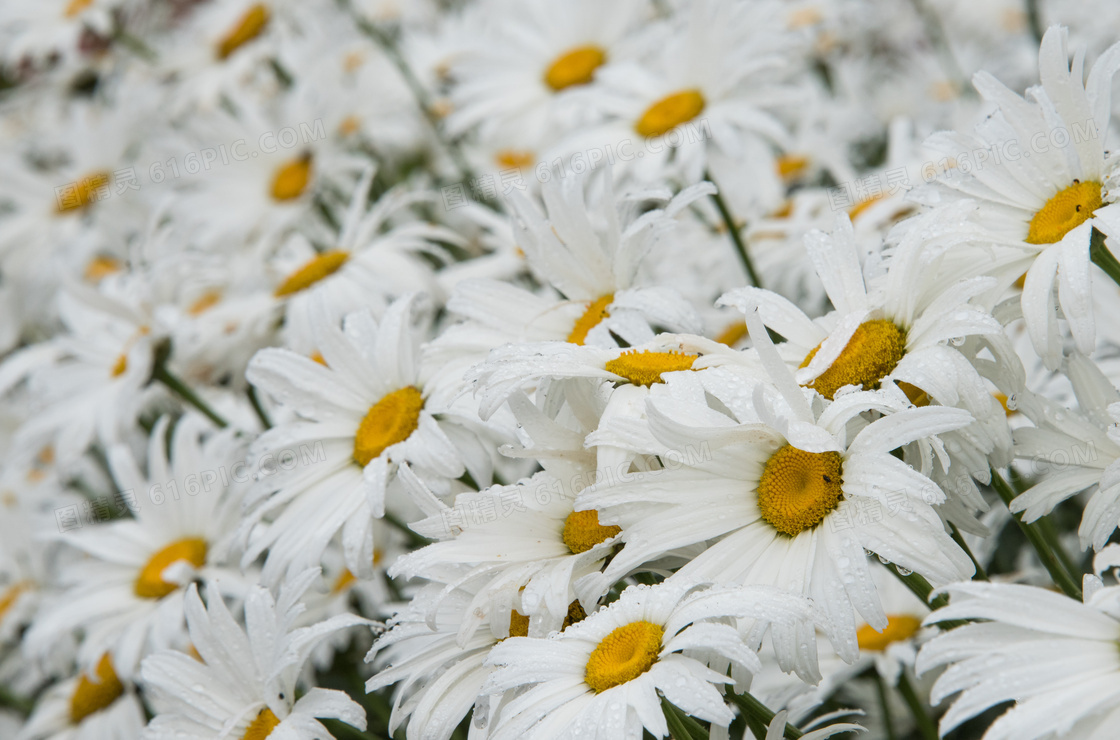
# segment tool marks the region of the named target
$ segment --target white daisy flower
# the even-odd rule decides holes
[[[490,479],[489,457],[464,453],[454,441],[466,437],[446,415],[450,400],[427,383],[435,368],[418,357],[419,330],[412,327],[416,294],[395,300],[378,325],[367,310],[348,315],[341,330],[321,306],[311,320],[324,364],[284,349],[268,348],[255,355],[246,374],[249,382],[275,399],[283,409],[293,411],[297,417],[264,433],[250,448],[255,459],[300,445],[326,454],[312,465],[298,465],[259,481],[247,500],[253,510],[242,528],[245,532],[264,519],[264,527],[254,533],[242,563],[248,564],[267,550],[264,576],[270,583],[318,564],[327,544],[341,532],[347,567],[360,578],[372,577],[373,540],[372,521],[385,515],[387,491],[394,487],[400,464],[407,463],[441,494],[450,491],[450,482],[468,470],[481,486]],[[389,499],[389,509],[407,503]]]
[[[329,249],[317,251],[305,237],[296,234],[269,267],[283,275],[273,293],[285,305],[285,334],[288,346],[299,351],[305,349],[292,344],[291,337],[313,337],[309,326],[310,304],[325,300],[332,315],[340,318],[351,311],[368,308],[380,317],[392,300],[406,293],[425,292],[441,301],[439,287],[431,268],[423,258],[430,257],[442,262],[450,261],[445,250],[439,243],[460,244],[462,239],[451,230],[419,221],[392,224],[391,219],[399,219],[408,208],[431,200],[430,194],[393,190],[383,196],[372,206],[367,205],[375,171],[367,166],[340,221],[339,235]]]
[[[140,675],[156,713],[143,733],[146,740],[210,740],[214,738],[289,738],[293,740],[317,740],[334,737],[316,718],[335,718],[361,730],[366,730],[365,710],[342,691],[311,687],[297,699],[297,679],[314,646],[336,631],[369,622],[354,615],[340,615],[304,628],[294,626],[305,607],[298,601],[320,572],[311,568],[284,585],[277,600],[262,586],[254,586],[245,601],[245,629],[234,619],[216,588],[208,587],[208,604],[204,607],[194,583],[187,592],[184,605],[191,642],[200,659],[168,649],[145,658]]]
[[[1101,549],[1120,523],[1120,417],[1120,392],[1093,362],[1075,351],[1065,360],[1064,370],[1071,383],[1080,408],[1076,412],[1033,392],[1017,394],[1016,408],[1034,423],[1034,427],[1020,427],[1014,431],[1016,457],[1028,461],[1027,474],[1042,475],[1031,487],[1017,496],[1008,507],[1014,513],[1022,512],[1024,521],[1032,522],[1050,513],[1057,504],[1084,490],[1095,488],[1084,509],[1079,533],[1081,548]]]
[[[668,374],[696,370],[730,357],[738,360],[738,353],[721,343],[698,336],[662,333],[645,343],[625,349],[607,348],[552,342],[510,344],[493,350],[485,363],[474,368],[467,377],[476,383],[476,393],[480,398],[480,415],[486,419],[516,390],[530,391],[542,384],[545,379],[584,378],[609,381],[618,387],[610,396],[625,395],[625,400],[618,401],[637,407],[653,385],[664,383]],[[550,395],[557,395],[561,387],[549,386]],[[631,392],[621,393],[622,386],[631,386]]]
[[[459,634],[462,622],[478,618],[468,610],[478,595],[470,590],[440,582],[425,585],[389,623],[390,630],[379,638],[365,659],[376,666],[377,672],[365,684],[368,693],[397,683],[388,730],[393,734],[407,721],[406,736],[409,740],[448,740],[480,696],[482,688],[492,669],[484,663],[492,647],[510,636],[526,636],[530,630],[529,620],[523,617],[512,603],[486,603],[481,621],[487,626],[464,635]],[[484,701],[480,706],[488,708],[490,704]]]
[[[975,247],[962,254],[962,266],[975,274],[978,259],[991,265],[983,271],[998,275],[1007,286],[1026,272],[1022,296],[1023,313],[1036,352],[1051,369],[1058,366],[1062,354],[1055,308],[1060,307],[1079,351],[1087,355],[1093,351],[1095,334],[1090,277],[1090,239],[1095,228],[1114,238],[1120,237],[1120,209],[1113,191],[1117,159],[1106,158],[1105,141],[1110,121],[1110,93],[1113,76],[1120,67],[1120,43],[1100,56],[1083,83],[1084,49],[1077,52],[1070,67],[1065,28],[1051,27],[1045,34],[1039,52],[1040,86],[1029,89],[1029,101],[1012,92],[989,74],[980,71],[972,81],[981,95],[999,108],[979,125],[975,136],[949,132],[933,136],[925,145],[956,165],[939,176],[929,200],[969,198],[978,208],[974,221],[986,232]]]
[[[993,396],[990,384],[958,348],[971,338],[996,341],[1002,334],[1000,324],[987,310],[971,301],[994,286],[992,278],[974,277],[957,281],[932,278],[947,251],[965,239],[952,228],[953,208],[916,217],[891,252],[885,271],[878,274],[860,265],[857,244],[850,221],[842,215],[831,238],[818,231],[805,238],[809,256],[835,311],[813,321],[791,302],[775,294],[749,287],[728,293],[720,302],[744,308],[758,304],[763,323],[787,339],[777,347],[790,365],[797,365],[796,380],[832,401],[847,385],[871,389],[896,384],[914,405],[938,404],[966,409],[977,422],[954,435],[952,462],[965,470],[961,483],[951,489],[963,505],[944,513],[966,527],[970,509],[987,508],[968,476],[987,482],[989,457],[997,466],[1009,463],[1011,440],[1005,412]]]
[[[147,304],[146,287],[139,280],[129,280],[98,290],[73,281],[59,297],[59,312],[66,331],[9,355],[0,366],[0,393],[26,387],[31,412],[17,434],[16,446],[34,453],[49,445],[60,465],[70,465],[95,442],[106,448],[116,444],[135,421],[144,401],[143,390],[151,376],[154,344],[159,338]]]
[[[781,5],[774,3],[757,3],[746,6],[720,0],[693,3],[670,19],[658,32],[648,33],[642,59],[604,67],[587,93],[588,101],[608,118],[608,122],[559,145],[568,152],[588,148],[583,144],[611,142],[615,152],[627,142],[639,153],[624,165],[643,181],[675,173],[685,182],[697,182],[709,169],[722,191],[727,191],[740,207],[761,193],[772,193],[778,186],[773,149],[788,142],[788,133],[775,113],[779,107],[796,105],[799,96],[786,80],[798,66],[792,39],[780,21]]]
[[[746,317],[761,357],[780,393],[762,382],[753,387],[754,417],[744,424],[697,403],[647,401],[648,430],[657,447],[638,451],[650,454],[676,452],[672,468],[633,480],[592,487],[580,494],[577,509],[595,508],[602,523],[621,525],[623,546],[597,581],[600,594],[622,576],[675,547],[709,543],[709,547],[681,568],[675,577],[729,584],[769,584],[811,597],[830,617],[836,649],[847,661],[856,658],[856,632],[852,609],[878,630],[886,627],[887,619],[873,582],[865,548],[940,585],[972,576],[972,560],[951,540],[932,505],[944,501],[944,494],[927,476],[894,457],[890,452],[912,442],[940,447],[935,435],[965,427],[972,419],[965,410],[944,407],[902,408],[886,393],[870,391],[846,393],[822,411],[816,411],[775,351],[754,311]],[[785,667],[802,664],[800,655],[778,654]],[[886,415],[870,423],[861,420],[862,413],[873,409]],[[878,509],[880,516],[861,516],[863,509]],[[750,387],[734,390],[752,394]]]
[[[577,482],[591,482],[595,472],[586,469],[583,475],[562,479],[545,471],[511,486],[496,486],[482,492],[458,494],[452,507],[409,526],[425,536],[440,536],[444,539],[400,558],[388,571],[394,577],[446,580],[450,566],[465,570],[448,588],[469,584],[476,595],[468,614],[461,627],[460,635],[469,635],[481,623],[482,606],[500,597],[519,605],[518,616],[533,624],[545,624],[544,631],[560,628],[561,623],[595,604],[578,602],[572,584],[577,578],[600,569],[621,528],[599,524],[595,511],[574,511]]]
[[[696,718],[726,727],[734,716],[717,687],[737,682],[709,666],[714,665],[725,671],[729,663],[747,675],[762,668],[755,651],[770,623],[809,622],[813,611],[808,601],[774,589],[702,589],[679,582],[630,587],[615,602],[549,638],[514,637],[492,648],[487,662],[497,667],[482,690],[487,693],[508,692],[488,737],[498,740],[527,736],[538,738],[641,738],[643,728],[659,739],[669,734],[659,696]],[[758,621],[754,644],[745,643],[728,619],[748,616]]]
[[[475,46],[456,60],[450,71],[454,81],[451,99],[453,109],[446,122],[449,134],[456,136],[477,127],[483,138],[508,143],[495,157],[506,162],[502,169],[519,166],[531,169],[543,153],[540,149],[556,137],[566,108],[562,102],[570,97],[564,94],[592,82],[598,69],[624,52],[625,40],[638,22],[651,13],[644,0],[628,0],[607,5],[584,0],[560,9],[545,2],[511,2],[500,0],[478,5],[473,11],[485,16],[502,18],[501,25],[487,24],[488,34],[475,40]],[[511,139],[522,142],[520,148],[507,145]]]
[[[145,725],[144,711],[134,686],[121,680],[115,671],[112,659],[106,654],[98,660],[95,667],[87,673],[62,681],[49,688],[36,703],[35,710],[22,728],[15,736],[16,740],[134,740],[140,736]]]
[[[1118,710],[1120,663],[1115,646],[1120,637],[1120,587],[1104,587],[1094,576],[1086,576],[1084,604],[1042,588],[1015,584],[961,583],[946,587],[951,603],[928,617],[927,623],[952,619],[983,620],[945,632],[924,645],[918,657],[918,671],[948,666],[934,685],[930,698],[935,704],[961,692],[940,720],[939,731],[943,735],[985,710],[1010,701],[1014,704],[986,729],[983,740],[1037,740],[1060,737],[1102,740],[1113,737],[1120,714]]]
[[[92,667],[107,650],[111,654],[116,672],[124,677],[131,677],[143,656],[155,649],[180,645],[185,636],[182,630],[182,602],[185,585],[199,577],[218,578],[235,596],[243,586],[240,572],[222,565],[235,533],[238,499],[228,491],[234,462],[244,453],[231,430],[201,437],[211,425],[200,417],[187,414],[177,424],[170,440],[171,460],[167,452],[168,416],[157,421],[149,441],[147,475],[143,474],[125,445],[109,449],[110,466],[120,491],[134,518],[99,524],[63,535],[63,541],[91,556],[65,565],[60,574],[62,589],[48,600],[26,635],[25,644],[33,654],[46,654],[55,640],[77,629],[83,630],[78,663]]]
[[[612,334],[633,345],[653,338],[651,324],[677,331],[699,332],[700,320],[688,303],[670,288],[640,285],[638,272],[641,263],[660,236],[674,226],[673,215],[712,190],[709,183],[700,183],[671,198],[667,192],[649,192],[618,200],[613,196],[608,173],[600,203],[589,209],[585,202],[584,178],[569,178],[544,184],[542,192],[548,213],[547,221],[527,198],[515,193],[512,201],[517,217],[514,221],[514,234],[532,272],[561,295],[537,293],[497,280],[469,279],[458,282],[447,307],[469,321],[447,329],[430,350],[455,367],[458,377],[469,367],[483,360],[490,349],[514,341],[565,341],[579,345],[618,346]],[[639,214],[638,207],[651,201],[665,206]]]

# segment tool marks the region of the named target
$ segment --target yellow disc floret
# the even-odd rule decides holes
[[[511,610],[509,626],[509,637],[528,637],[529,617],[520,613],[516,610]]]
[[[270,12],[267,6],[262,3],[257,3],[252,6],[240,19],[236,25],[220,40],[216,52],[219,59],[226,59],[236,50],[261,34],[270,20]]]
[[[614,294],[607,294],[589,303],[585,312],[576,322],[567,339],[570,343],[581,345],[585,343],[588,333],[604,319],[610,316],[608,309],[614,298]]]
[[[607,371],[625,378],[635,385],[649,386],[655,383],[663,383],[662,374],[668,372],[690,370],[698,355],[672,352],[660,352],[631,350],[623,353],[618,357],[609,361],[604,365]]]
[[[819,524],[829,513],[838,507],[843,495],[841,486],[842,460],[840,453],[832,451],[820,453],[807,452],[787,444],[776,451],[765,464],[758,486],[757,495],[761,518],[778,532],[792,537]]]
[[[585,681],[595,692],[599,693],[632,680],[649,670],[658,658],[664,633],[662,626],[645,621],[639,621],[616,628],[602,640],[589,657],[586,668]]]
[[[605,53],[598,47],[589,45],[575,48],[570,50],[556,59],[545,72],[544,81],[553,91],[559,91],[572,86],[586,84],[592,81],[595,72],[605,61]]]
[[[355,461],[363,467],[389,447],[405,440],[418,428],[420,414],[425,402],[420,391],[411,385],[387,394],[371,407],[362,421],[355,435],[353,456]]]
[[[279,718],[267,707],[261,710],[247,729],[241,740],[265,740],[280,723]]]
[[[30,590],[32,586],[31,582],[27,581],[20,581],[13,584],[0,594],[0,621],[2,621],[5,615],[17,601],[22,594]]]
[[[646,137],[654,137],[663,135],[677,126],[692,120],[701,113],[705,106],[704,96],[697,90],[684,90],[670,95],[652,104],[644,113],[635,125],[637,133]]]
[[[1037,213],[1032,217],[1026,242],[1032,244],[1051,244],[1059,241],[1070,231],[1092,217],[1094,211],[1102,206],[1102,187],[1100,182],[1074,180],[1073,184],[1051,197]]]
[[[67,18],[72,18],[78,15],[92,4],[93,0],[70,0],[64,11],[64,16]]]
[[[603,526],[599,523],[597,511],[593,510],[575,511],[570,514],[565,521],[562,534],[563,542],[573,554],[579,554],[588,550],[621,532],[621,527],[614,525]]]
[[[833,364],[808,385],[816,390],[824,397],[833,400],[836,392],[846,385],[862,386],[865,391],[877,388],[881,379],[894,370],[905,354],[906,332],[888,319],[876,319],[861,323]],[[807,367],[819,349],[820,344],[805,357],[800,367]]]
[[[284,164],[275,172],[270,192],[273,199],[282,202],[297,199],[304,193],[311,179],[312,163],[312,158],[309,154],[305,154]]]
[[[341,268],[349,258],[349,252],[338,250],[332,250],[323,253],[313,258],[289,275],[274,292],[275,297],[284,297],[303,290],[333,274]]]
[[[164,597],[178,588],[177,584],[164,581],[161,574],[170,565],[179,561],[187,561],[195,568],[200,568],[205,564],[208,549],[207,542],[201,538],[185,538],[171,544],[154,554],[138,575],[134,585],[134,592],[138,597],[156,599]]]
[[[109,654],[104,654],[95,668],[95,681],[82,672],[77,686],[70,699],[69,714],[71,723],[77,725],[90,715],[108,707],[123,694],[124,688],[114,669]]]
[[[921,619],[914,616],[902,614],[904,615],[889,615],[887,627],[880,633],[869,625],[865,625],[857,631],[857,642],[861,651],[883,651],[892,643],[908,639],[917,633],[921,627]]]
[[[102,198],[111,179],[110,173],[106,171],[95,172],[83,177],[71,186],[67,186],[59,196],[56,204],[58,214],[67,213],[82,209]]]

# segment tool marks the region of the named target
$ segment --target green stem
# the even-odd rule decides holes
[[[957,527],[953,524],[949,522],[949,526],[952,538],[958,545],[968,556],[974,565],[975,573],[973,580],[989,581],[988,575],[967,544]]]
[[[215,412],[181,380],[169,372],[164,362],[157,362],[154,368],[152,377],[162,383],[206,416],[220,428],[228,427],[228,422]]]
[[[1055,547],[1061,547],[1056,543],[1048,542],[1044,532],[1037,522],[1025,524],[1021,513],[1011,515],[1030,543],[1055,584],[1067,595],[1082,602],[1082,594],[1080,583],[1063,565],[1061,557],[1056,554]],[[991,467],[992,486],[1007,506],[1016,496],[1015,492],[995,469]]]
[[[260,402],[255,386],[249,386],[247,394],[253,409],[265,430],[271,429],[273,425]]]
[[[663,697],[661,697],[662,710],[672,736],[677,740],[706,740],[709,736],[709,730],[702,726],[699,722]]]
[[[882,711],[887,740],[896,740],[896,735],[893,726],[888,699],[888,693],[885,681],[875,668],[871,669],[873,674]]]
[[[338,0],[339,4],[352,16],[359,30],[378,44],[397,68],[416,100],[421,111],[433,130],[437,139],[451,157],[460,172],[460,177],[466,180],[474,180],[474,174],[462,153],[454,143],[445,137],[440,119],[433,108],[428,92],[398,48],[393,39],[375,24],[364,18],[352,8],[349,0]]]
[[[1026,8],[1029,28],[1036,44],[1040,44],[1044,33],[1039,8],[1039,4],[1038,0],[1026,0]]]
[[[29,716],[34,709],[34,705],[32,701],[17,696],[11,693],[4,687],[0,685],[0,706],[8,707],[17,711],[25,716]]]
[[[937,728],[904,670],[899,676],[898,686],[900,693],[910,709],[924,740],[938,740],[938,733]]]
[[[1120,285],[1120,263],[1105,244],[1105,234],[1093,227],[1090,244],[1090,260],[1104,271],[1114,282]]]
[[[711,197],[724,222],[729,235],[746,270],[751,283],[756,287],[762,287],[762,283],[750,257],[747,245],[729,209],[718,189]],[[712,181],[710,173],[705,172],[705,178]]]
[[[726,691],[727,697],[739,707],[748,720],[753,719],[761,723],[764,727],[768,727],[776,714],[748,692],[741,694],[735,694],[729,687]],[[804,733],[787,722],[783,736],[789,740],[796,740],[802,737]]]
[[[337,738],[351,738],[354,740],[376,740],[373,735],[367,733],[359,730],[341,721],[333,719],[320,719],[319,721]]]

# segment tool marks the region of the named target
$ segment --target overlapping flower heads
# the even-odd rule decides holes
[[[1120,476],[1120,207],[1116,206],[1120,12],[1109,2],[914,0],[627,0],[623,2],[311,0],[48,0],[0,4],[0,738],[23,740],[228,740],[618,738],[881,738],[885,740],[1114,738],[1120,663]]]

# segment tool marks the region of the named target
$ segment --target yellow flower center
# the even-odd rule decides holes
[[[648,138],[663,135],[677,126],[692,120],[701,113],[705,106],[703,95],[697,90],[685,90],[668,96],[652,104],[641,117],[635,126],[637,133]]]
[[[353,573],[348,569],[343,569],[332,586],[331,591],[332,594],[337,594],[349,588],[350,585],[355,582],[356,579]]]
[[[221,300],[222,296],[221,292],[216,290],[209,290],[205,292],[190,305],[187,310],[188,314],[198,316],[214,306]]]
[[[65,18],[73,18],[79,14],[92,4],[93,0],[71,0],[64,11]]]
[[[649,386],[655,383],[663,383],[662,374],[668,372],[690,370],[698,355],[685,353],[642,351],[630,350],[605,363],[605,370],[625,378],[635,385]]]
[[[316,256],[288,276],[274,292],[275,297],[284,297],[299,292],[328,277],[340,269],[350,257],[349,252],[338,250],[331,250]]]
[[[882,200],[886,196],[880,195],[874,196],[861,200],[849,209],[849,217],[852,221],[856,220],[858,216],[873,205]]]
[[[97,256],[90,260],[84,272],[84,278],[90,282],[98,282],[109,275],[122,271],[122,265],[120,261],[112,257],[104,256]]]
[[[776,159],[776,167],[779,175],[785,179],[793,179],[801,175],[808,166],[810,161],[807,156],[794,154],[783,154]]]
[[[509,637],[528,637],[529,617],[520,613],[516,610],[511,610],[509,626]]]
[[[115,362],[111,370],[111,376],[115,378],[124,374],[127,370],[128,366],[127,355],[122,353]]]
[[[180,586],[163,580],[162,573],[170,565],[179,561],[187,561],[195,568],[200,568],[205,564],[208,549],[207,542],[201,538],[185,538],[171,544],[154,554],[138,575],[134,585],[134,592],[138,597],[156,599],[161,598],[175,591]]]
[[[593,510],[575,511],[570,514],[565,521],[562,534],[563,542],[573,554],[579,554],[588,550],[621,532],[621,527],[614,525],[604,526],[599,523],[597,511]]]
[[[499,151],[495,155],[495,160],[499,166],[506,169],[523,168],[530,167],[535,161],[535,156],[532,151],[511,149],[504,149]]]
[[[882,378],[893,371],[905,353],[906,336],[905,331],[887,319],[875,319],[863,323],[858,327],[837,359],[809,385],[826,398],[833,401],[836,391],[847,385],[861,386],[865,390],[876,389]],[[819,349],[819,345],[808,353],[801,366],[807,367]]]
[[[585,619],[587,615],[578,599],[572,601],[569,605],[567,613],[562,623],[561,632],[573,624],[577,623]]]
[[[124,688],[113,667],[109,655],[105,654],[100,659],[95,669],[96,682],[84,673],[80,677],[78,685],[70,699],[69,713],[71,724],[79,724],[88,716],[109,706],[123,694]]]
[[[632,680],[649,670],[656,661],[660,652],[664,631],[662,626],[645,621],[639,621],[616,628],[602,640],[589,657],[586,668],[585,681],[594,690],[599,693]]]
[[[1051,244],[1059,241],[1070,231],[1092,217],[1094,211],[1102,206],[1101,183],[1094,181],[1082,182],[1074,179],[1073,184],[1054,195],[1031,219],[1026,242],[1032,244]]]
[[[904,381],[900,381],[897,386],[904,392],[907,397],[915,406],[922,407],[928,406],[931,400],[928,394],[920,388]]]
[[[880,633],[869,625],[865,625],[858,630],[857,635],[858,645],[861,651],[883,651],[892,643],[908,639],[915,635],[921,628],[921,619],[910,615],[889,615],[887,627]]]
[[[420,391],[413,386],[408,386],[387,394],[371,407],[362,421],[355,435],[353,458],[363,468],[390,446],[404,441],[418,428],[420,413],[425,403]]]
[[[596,46],[589,45],[575,48],[558,57],[545,72],[544,81],[553,91],[560,91],[571,86],[586,84],[592,81],[596,70],[605,62],[605,53]]]
[[[820,453],[807,452],[787,444],[776,451],[765,464],[758,486],[757,495],[761,518],[779,532],[792,537],[819,524],[830,512],[837,508],[842,497],[842,459],[840,453],[832,451]]]
[[[240,19],[236,25],[220,40],[216,51],[218,58],[223,60],[227,58],[239,48],[261,34],[270,20],[270,12],[267,6],[261,3],[257,3],[252,6]]]
[[[608,308],[614,298],[613,294],[607,294],[588,304],[586,311],[576,322],[567,339],[570,343],[581,345],[585,343],[588,333],[604,319],[610,316]]]
[[[28,581],[20,581],[13,584],[0,595],[0,621],[2,621],[7,611],[13,606],[20,596],[31,588],[31,583]]]
[[[715,341],[726,345],[732,347],[743,339],[748,336],[748,332],[747,327],[744,321],[740,319],[732,322],[722,331],[715,337]]]
[[[265,740],[280,723],[280,721],[272,711],[267,707],[262,709],[246,730],[245,734],[242,736],[242,740]]]
[[[276,171],[271,187],[271,196],[276,200],[282,202],[296,199],[302,195],[310,182],[312,167],[312,158],[309,154],[305,154],[284,164]]]
[[[111,179],[111,174],[106,171],[98,171],[81,178],[74,186],[74,191],[67,190],[56,205],[58,214],[68,213],[85,208],[98,199],[100,191],[107,187]]]

